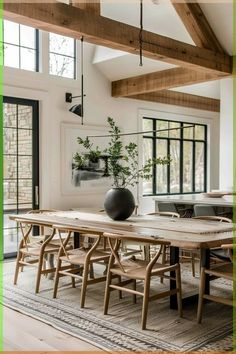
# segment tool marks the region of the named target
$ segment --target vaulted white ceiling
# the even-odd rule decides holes
[[[143,67],[139,67],[139,60],[138,56],[98,46],[96,46],[94,54],[94,65],[111,81],[166,69],[174,67],[173,65],[144,58],[144,63]],[[192,40],[186,29],[169,0],[145,0],[144,3],[143,17],[144,29],[153,32],[184,42],[194,45]],[[229,54],[233,55],[233,3],[224,1],[216,3],[203,2],[199,2],[202,9],[222,46]],[[139,1],[138,1],[101,2],[101,15],[122,22],[139,27],[140,16]],[[189,93],[216,98],[220,98],[220,81],[215,81],[202,84],[187,86],[176,90]]]

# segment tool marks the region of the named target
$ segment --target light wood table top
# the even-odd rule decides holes
[[[173,219],[157,216],[134,216],[125,221],[112,221],[106,214],[100,213],[92,213],[76,211],[59,211],[42,214],[26,214],[10,215],[10,219],[15,220],[17,219],[51,227],[54,225],[64,225],[77,229],[83,228],[86,233],[86,228],[95,230],[99,232],[116,233],[120,235],[126,239],[143,242],[149,242],[154,243],[161,239],[165,240],[170,242],[172,246],[183,248],[192,248],[194,249],[220,247],[222,243],[233,243],[233,231],[236,230],[236,225],[203,220],[185,219]]]

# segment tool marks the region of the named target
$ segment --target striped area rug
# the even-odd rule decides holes
[[[14,263],[6,263],[4,273],[4,305],[35,318],[71,335],[79,338],[107,351],[132,351],[136,352],[149,351],[228,351],[232,350],[232,309],[224,305],[209,302],[205,305],[203,321],[202,325],[196,324],[196,305],[190,305],[184,308],[184,318],[179,318],[176,310],[169,310],[169,298],[150,303],[147,326],[147,330],[143,331],[140,328],[141,310],[142,302],[140,297],[136,305],[132,304],[132,299],[127,293],[121,301],[115,291],[112,293],[108,316],[103,316],[103,309],[104,283],[96,284],[88,287],[85,309],[80,309],[79,305],[80,289],[80,283],[74,290],[71,286],[68,279],[61,279],[60,288],[57,299],[52,299],[52,291],[53,281],[44,277],[41,286],[41,291],[38,295],[34,294],[35,274],[35,269],[27,269],[19,275],[19,281],[17,286],[13,286]],[[184,265],[182,272],[183,291],[185,295],[197,290],[199,278],[192,278],[189,266]],[[230,296],[232,292],[231,284],[226,281],[215,280],[212,284],[212,292],[224,292],[225,296]],[[152,292],[163,290],[169,285],[167,281],[162,285],[158,279],[152,283]]]

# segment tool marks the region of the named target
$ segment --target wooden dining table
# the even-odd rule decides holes
[[[233,235],[236,228],[236,224],[231,224],[205,220],[169,218],[153,215],[139,215],[133,216],[124,221],[115,221],[109,218],[106,214],[98,212],[85,212],[77,211],[64,211],[50,212],[39,214],[18,214],[9,216],[11,220],[19,220],[27,222],[34,222],[37,226],[53,227],[53,225],[65,225],[74,229],[74,245],[76,249],[80,244],[80,234],[76,232],[76,228],[81,229],[92,229],[98,232],[111,233],[115,233],[127,240],[142,243],[146,241],[156,244],[158,240],[162,239],[170,242],[170,265],[179,262],[179,250],[184,249],[199,250],[201,255],[201,267],[210,268],[210,248],[219,247],[224,244],[233,242]],[[170,308],[177,309],[177,300],[176,295],[170,295]],[[183,304],[191,302],[197,299],[197,293],[194,297],[190,296],[183,299]],[[206,292],[210,292],[210,279],[206,276]],[[170,289],[175,289],[175,281],[170,279]],[[174,273],[170,275],[174,278]]]

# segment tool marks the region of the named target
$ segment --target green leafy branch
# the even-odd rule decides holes
[[[151,178],[154,165],[162,165],[169,164],[171,160],[169,157],[148,159],[142,167],[139,167],[138,154],[138,145],[132,142],[124,146],[120,135],[121,131],[112,118],[108,116],[109,132],[111,137],[107,147],[103,152],[97,147],[93,150],[93,146],[88,137],[84,140],[79,137],[77,139],[78,143],[88,150],[88,156],[95,156],[97,159],[104,154],[108,156],[108,173],[113,179],[113,186],[117,188],[125,188],[130,185],[133,186],[137,184],[140,178],[146,179],[147,180]],[[78,152],[74,158],[75,164],[83,162],[83,158]]]

